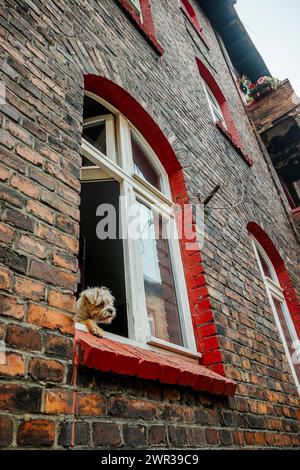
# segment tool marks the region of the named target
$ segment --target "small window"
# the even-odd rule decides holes
[[[109,328],[103,327],[110,333],[149,345],[148,347],[162,348],[197,357],[194,335],[176,229],[175,213],[168,186],[168,177],[161,163],[141,135],[117,110],[105,109],[102,104],[88,94],[85,101],[82,148],[83,159],[81,173],[82,185],[80,215],[80,279],[79,292],[89,286],[105,286],[110,289],[116,300],[117,317]],[[103,232],[109,211],[117,221],[112,227],[107,238]],[[134,218],[137,214],[138,223],[133,237],[129,228],[136,223]],[[103,228],[100,236],[98,230],[99,225]],[[116,156],[114,149],[119,149]]]
[[[158,189],[160,189],[160,178],[158,172],[150,161],[148,156],[144,149],[132,132],[131,134],[131,141],[132,153],[134,168],[134,172],[140,177],[144,180],[149,182],[152,185]]]
[[[276,272],[272,263],[268,256],[259,243],[253,239],[253,246],[264,282],[269,300],[281,338],[285,351],[297,388],[300,394],[300,364],[293,364],[292,357],[295,350],[293,344],[299,340],[284,296],[283,290],[280,285]]]
[[[223,113],[219,104],[216,98],[211,90],[208,85],[207,86],[205,82],[203,82],[203,87],[204,85],[205,92],[209,105],[211,114],[214,122],[221,122],[226,129],[227,127],[226,122]]]

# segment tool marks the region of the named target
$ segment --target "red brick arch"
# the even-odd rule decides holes
[[[86,75],[85,80],[85,90],[93,93],[106,101],[120,111],[139,131],[147,141],[160,160],[168,175],[173,201],[182,206],[190,203],[184,177],[184,173],[175,153],[166,137],[157,124],[141,105],[125,90],[105,77]],[[216,372],[224,375],[224,366],[212,310],[201,256],[200,248],[192,251],[186,248],[192,241],[181,239],[180,246],[187,289],[198,351],[202,352],[202,363]]]
[[[286,302],[298,336],[300,339],[300,304],[297,297],[297,294],[292,281],[286,267],[283,259],[272,241],[266,232],[255,222],[249,222],[247,226],[248,231],[253,235],[265,251],[270,259],[276,272],[280,285],[283,289]]]

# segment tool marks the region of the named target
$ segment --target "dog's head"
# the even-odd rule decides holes
[[[109,290],[105,287],[96,287],[92,288],[89,288],[81,292],[79,299],[81,309],[85,310],[88,315],[88,317],[92,319],[96,322],[104,324],[110,324],[116,316],[116,311],[114,305],[114,298]]]

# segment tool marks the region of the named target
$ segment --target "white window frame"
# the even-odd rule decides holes
[[[274,303],[274,298],[280,302],[282,310],[291,339],[292,343],[299,340],[284,296],[283,290],[280,285],[277,275],[272,262],[263,248],[252,235],[252,241],[253,247],[264,283],[275,320],[277,328],[278,328],[291,371],[299,394],[300,394],[300,384],[298,378],[292,359],[284,332]],[[264,260],[270,271],[272,278],[265,275],[259,254]]]
[[[203,79],[202,81],[205,93],[209,106],[210,112],[214,122],[222,122],[223,126],[227,129],[227,127],[225,119],[223,113],[219,104],[213,93],[209,87],[205,82]]]
[[[108,151],[106,156],[82,138],[82,154],[94,163],[98,167],[82,167],[81,172],[81,181],[87,181],[103,179],[113,179],[119,182],[121,195],[125,196],[125,204],[121,204],[120,211],[121,230],[124,230],[123,238],[124,261],[129,339],[107,333],[106,336],[122,342],[130,341],[134,344],[139,344],[152,349],[163,349],[193,358],[202,357],[197,351],[183,268],[178,239],[172,237],[168,241],[172,270],[180,319],[180,323],[184,345],[182,346],[171,343],[152,336],[147,312],[143,277],[142,260],[140,253],[140,240],[133,240],[126,236],[127,227],[121,222],[128,220],[128,209],[137,199],[155,207],[156,212],[171,224],[171,231],[177,233],[174,209],[174,204],[171,198],[168,176],[161,163],[151,148],[139,132],[123,115],[103,100],[88,91],[86,95],[101,103],[113,112],[114,119],[110,120],[116,128],[106,135],[108,139],[116,135],[116,145],[111,145],[112,149],[118,148],[118,159],[113,150],[111,156]],[[131,132],[133,134],[146,153],[151,163],[159,174],[161,191],[154,187],[134,172],[131,144]]]
[[[141,7],[140,0],[128,0],[129,2],[135,10],[137,14],[141,17],[142,12],[141,11]]]

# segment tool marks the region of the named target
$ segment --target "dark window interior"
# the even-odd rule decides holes
[[[104,325],[103,329],[122,336],[128,337],[125,283],[123,245],[122,239],[118,239],[119,227],[119,185],[116,181],[106,180],[104,181],[96,181],[82,182],[81,188],[80,225],[80,243],[79,264],[81,276],[78,292],[88,287],[104,286],[110,289],[116,300],[115,304],[117,311],[117,316],[114,320],[111,325]],[[99,240],[96,234],[96,227],[101,218],[96,215],[97,207],[103,203],[107,203],[111,204],[115,207],[117,215],[117,239]]]
[[[94,99],[86,95],[84,96],[83,111],[83,120],[93,117],[103,115],[111,114],[113,113],[100,103]]]
[[[300,132],[299,127],[292,116],[285,119],[279,122],[270,129],[263,133],[262,137],[265,143],[273,163],[283,187],[292,209],[300,207]]]

